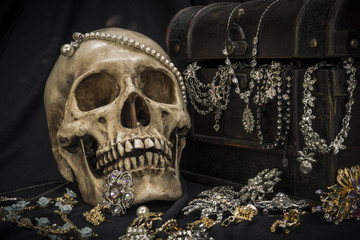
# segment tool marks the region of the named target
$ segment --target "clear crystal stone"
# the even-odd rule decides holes
[[[112,209],[112,211],[111,209],[112,215],[116,215],[114,216],[119,215],[122,213],[122,207],[118,205],[115,205]]]
[[[312,169],[312,165],[311,163],[307,161],[303,161],[300,165],[300,171],[305,174],[306,174],[310,173]]]
[[[257,54],[257,49],[255,48],[253,48],[252,52],[252,56],[256,56]]]
[[[119,190],[117,188],[113,188],[110,192],[110,196],[113,198],[116,198],[119,194]]]
[[[129,202],[131,201],[133,197],[131,193],[126,193],[123,198],[124,202],[128,203]]]

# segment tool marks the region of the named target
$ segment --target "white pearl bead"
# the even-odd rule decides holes
[[[144,216],[145,214],[149,213],[149,211],[148,207],[144,206],[140,206],[139,208],[138,206],[136,213],[138,217]]]
[[[94,38],[95,37],[95,33],[93,32],[90,33],[90,38]]]
[[[106,36],[105,33],[101,33],[100,37],[101,39],[105,39]]]
[[[150,50],[152,50],[148,47],[146,47],[145,50],[146,53],[150,53]]]
[[[73,55],[74,51],[73,45],[72,47],[70,44],[65,44],[61,47],[61,51],[60,49],[62,55],[66,57],[69,57]]]

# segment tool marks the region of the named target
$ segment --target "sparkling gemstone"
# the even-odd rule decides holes
[[[126,176],[121,179],[118,179],[117,183],[120,185],[127,186],[130,181],[129,177]]]
[[[114,170],[110,175],[110,180],[113,180],[117,179],[120,175],[121,174],[120,171],[116,170]]]
[[[303,161],[300,165],[300,171],[305,174],[306,174],[310,173],[312,169],[312,165],[311,163],[307,161]]]
[[[322,206],[317,206],[315,207],[314,208],[314,212],[321,213],[323,212],[323,210]]]
[[[115,215],[119,215],[124,212],[123,211],[123,210],[121,206],[117,205],[116,205],[112,208],[111,213],[112,211],[112,215],[117,216]]]
[[[215,124],[214,127],[215,131],[218,131],[220,129],[220,125],[219,124]]]
[[[226,58],[225,63],[227,65],[231,65],[231,62],[229,58]]]
[[[228,53],[225,47],[222,51],[222,54],[226,56],[228,55]]]
[[[124,202],[128,203],[129,202],[133,199],[133,195],[130,193],[126,193],[123,198]]]
[[[257,49],[255,47],[252,51],[252,56],[256,56],[257,52]]]
[[[234,84],[238,84],[238,80],[235,76],[232,80],[232,81]]]
[[[322,196],[324,192],[323,191],[322,189],[319,189],[315,191],[315,194],[319,196]]]
[[[254,68],[257,64],[257,62],[254,58],[251,62],[251,67]]]
[[[102,200],[104,201],[102,203],[105,208],[110,208],[111,206],[111,202],[106,200]]]
[[[119,190],[117,188],[113,188],[110,192],[110,196],[113,198],[116,198],[119,194]]]
[[[283,99],[287,101],[287,100],[291,99],[290,98],[288,94],[284,94],[283,97]]]

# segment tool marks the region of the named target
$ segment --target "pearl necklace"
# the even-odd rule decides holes
[[[313,114],[312,108],[315,106],[314,102],[316,98],[312,94],[316,80],[312,75],[316,71],[322,67],[329,66],[326,62],[320,62],[313,66],[307,68],[306,73],[305,71],[303,86],[304,88],[302,101],[304,105],[302,118],[299,123],[301,132],[304,138],[305,147],[299,153],[300,157],[296,159],[301,162],[300,169],[304,174],[308,174],[312,169],[312,163],[316,163],[317,161],[314,157],[315,153],[326,154],[333,150],[334,155],[338,154],[339,150],[343,150],[347,148],[343,143],[350,130],[350,123],[352,106],[354,103],[353,93],[357,85],[357,81],[355,77],[356,69],[353,65],[353,58],[348,58],[343,60],[342,65],[349,77],[347,81],[347,91],[349,94],[348,101],[346,104],[346,110],[345,115],[342,119],[342,127],[332,142],[328,145],[325,139],[322,139],[318,133],[314,131],[312,124],[312,120],[316,118]]]

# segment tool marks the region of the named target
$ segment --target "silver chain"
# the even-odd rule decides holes
[[[71,183],[65,180],[59,180],[57,181],[50,182],[34,185],[17,189],[4,192],[0,193],[0,204],[1,202],[12,201],[17,201],[21,200],[26,201],[32,201],[37,199],[41,197],[49,194]],[[4,195],[6,195],[14,193],[16,193],[24,191],[47,186],[52,185],[56,185],[54,184],[59,184],[53,188],[46,191],[35,196],[30,198],[14,197],[8,197]]]

